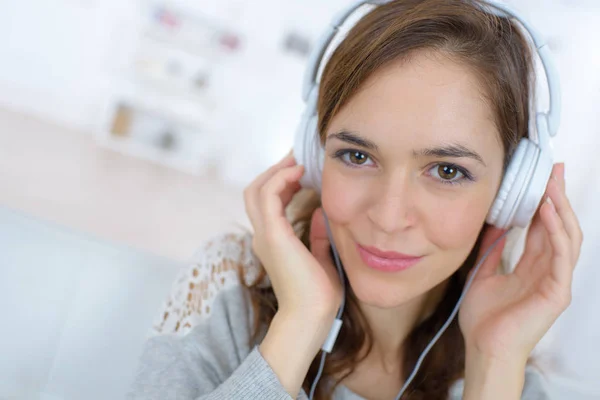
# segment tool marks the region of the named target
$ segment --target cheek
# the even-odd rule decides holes
[[[486,193],[478,196],[465,196],[450,203],[446,203],[444,209],[437,212],[428,214],[429,222],[423,225],[429,228],[428,236],[433,243],[440,249],[445,250],[461,249],[466,246],[471,246],[474,242],[479,234],[492,201]],[[439,203],[436,208],[439,210]]]
[[[349,178],[333,167],[329,168],[326,165],[323,170],[321,200],[323,209],[332,223],[343,225],[348,224],[362,214],[365,206],[365,197],[363,193],[360,189],[360,184],[354,179]]]

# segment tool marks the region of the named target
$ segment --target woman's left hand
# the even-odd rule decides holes
[[[459,322],[468,351],[484,355],[489,358],[512,362],[516,360],[525,362],[536,345],[571,302],[571,287],[573,272],[579,256],[583,238],[581,227],[565,193],[564,163],[554,165],[544,198],[533,219],[527,234],[524,253],[511,274],[497,274],[505,239],[492,251],[477,273],[460,309]],[[506,231],[486,225],[478,260],[495,240]],[[550,197],[552,204],[545,200]]]

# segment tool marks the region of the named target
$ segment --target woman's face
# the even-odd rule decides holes
[[[493,121],[492,109],[484,99],[475,75],[466,67],[434,53],[420,52],[404,63],[394,63],[376,72],[333,118],[326,134],[326,152],[322,182],[322,204],[330,222],[332,233],[350,283],[358,299],[367,304],[384,308],[395,307],[428,291],[444,281],[458,269],[472,250],[502,179],[503,148]],[[397,271],[383,271],[370,267],[360,246],[382,251],[392,251],[422,258],[409,268]]]

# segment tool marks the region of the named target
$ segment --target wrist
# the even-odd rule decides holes
[[[280,303],[277,313],[280,319],[295,320],[302,321],[303,323],[307,323],[318,326],[328,322],[333,322],[340,306],[336,308],[328,307],[312,307],[300,305],[289,305],[282,306]]]
[[[484,354],[472,348],[467,348],[466,352],[464,400],[478,399],[479,400],[503,400],[512,399],[517,400],[521,398],[524,383],[525,369],[527,358],[519,356],[500,358]]]
[[[323,319],[301,317],[299,314],[289,314],[278,311],[273,319],[266,335],[259,347],[260,352],[277,376],[281,384],[292,397],[296,398],[299,392],[310,365],[320,349],[329,331],[333,318],[328,325]]]
[[[285,337],[289,338],[289,342],[302,351],[303,354],[307,354],[311,361],[318,352],[323,344],[327,336],[335,318],[335,314],[331,313],[303,312],[287,312],[284,310],[279,310],[276,314],[271,324],[274,333],[281,337]]]

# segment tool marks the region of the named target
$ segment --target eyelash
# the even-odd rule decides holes
[[[437,163],[436,166],[444,166],[449,167],[453,169],[457,169],[463,176],[459,179],[453,181],[441,179],[435,179],[439,182],[443,184],[452,186],[457,185],[462,185],[466,179],[468,181],[474,181],[473,177],[468,170],[462,167],[455,164],[449,163]],[[364,155],[368,158],[372,158],[369,154],[362,151],[357,150],[353,149],[342,149],[333,153],[332,157],[339,160],[343,163],[351,168],[360,168],[360,165],[353,164],[343,159],[344,156],[351,153],[358,153]]]

